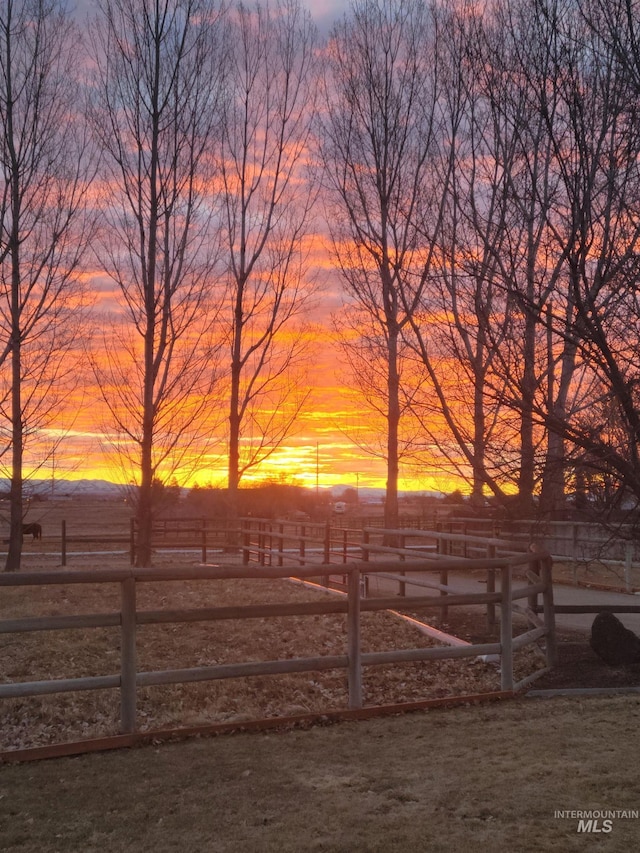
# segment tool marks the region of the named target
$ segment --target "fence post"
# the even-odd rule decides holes
[[[399,581],[399,596],[404,597],[406,596],[406,585],[403,581]],[[400,537],[399,544],[401,549],[404,550],[406,545],[406,537],[402,534]],[[405,555],[403,552],[400,556],[400,561],[403,562],[405,561]],[[403,570],[400,570],[399,573],[403,578],[407,573]]]
[[[627,540],[625,547],[625,560],[624,569],[625,589],[627,593],[631,593],[632,591],[631,573],[632,565],[632,561],[634,545],[633,541]]]
[[[245,566],[249,564],[250,558],[250,545],[251,537],[250,528],[251,522],[244,518],[241,522],[243,533],[242,563]]]
[[[370,535],[368,530],[363,530],[363,546],[368,546],[370,542]],[[365,562],[369,561],[369,551],[368,547],[362,547],[362,560]]]
[[[121,729],[123,733],[133,733],[136,728],[136,671],[137,667],[136,652],[136,578],[132,576],[121,582]]]
[[[305,526],[301,525],[299,545],[299,565],[304,567],[305,563]]]
[[[573,582],[577,587],[578,577],[578,540],[579,536],[577,523],[573,523],[572,529],[571,555],[573,563]]]
[[[130,562],[131,566],[135,566],[136,556],[135,528],[135,519],[133,516],[130,520]]]
[[[284,540],[284,524],[280,522],[279,527],[279,532],[278,557],[278,567],[283,567]]]
[[[501,634],[500,638],[501,654],[501,688],[505,691],[513,690],[513,636],[512,613],[512,601],[511,597],[512,583],[511,566],[503,566],[501,574]]]
[[[361,654],[360,617],[360,571],[353,568],[349,573],[348,584],[347,644],[348,668],[349,708],[354,709],[362,707],[362,677]]]
[[[449,556],[449,540],[439,537],[437,545],[437,552],[445,556]],[[443,585],[448,585],[448,570],[444,569],[439,572],[439,582]],[[444,606],[441,609],[441,619],[446,622],[448,618],[448,607]],[[440,596],[445,596],[448,594],[444,590],[440,590]]]
[[[207,540],[206,519],[203,517],[201,520],[201,535],[202,545],[201,560],[203,564],[207,562]]]
[[[495,604],[492,602],[487,602],[486,617],[488,629],[492,630],[496,623]],[[495,593],[495,569],[487,569],[487,579],[486,584],[488,593]],[[487,548],[487,555],[490,559],[494,559],[496,556],[496,545],[489,545]]]
[[[541,566],[541,574],[544,585],[544,590],[542,595],[543,601],[543,608],[544,624],[546,631],[546,650],[547,666],[552,667],[557,664],[557,647],[555,631],[555,615],[553,597],[552,568],[552,559],[547,557],[543,559]]]
[[[61,564],[64,568],[67,564],[66,534],[66,520],[62,520],[61,525]]]
[[[324,533],[323,548],[323,561],[325,564],[329,564],[331,560],[331,530],[330,523],[327,521],[325,525]]]
[[[537,612],[538,600],[538,594],[536,593],[528,596],[528,606],[534,613]],[[540,567],[541,565],[540,560],[530,564],[530,570],[539,580],[541,573]]]

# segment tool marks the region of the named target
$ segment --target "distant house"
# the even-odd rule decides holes
[[[337,514],[343,514],[347,511],[347,506],[346,502],[342,501],[337,501],[333,506],[333,512]]]

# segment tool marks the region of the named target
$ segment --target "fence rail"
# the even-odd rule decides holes
[[[193,518],[158,519],[153,523],[152,538],[154,550],[192,549],[200,552],[203,563],[207,561],[209,551],[213,549],[221,549],[227,545],[232,529],[229,524],[201,517]],[[67,520],[61,520],[59,536],[49,534],[46,539],[48,546],[59,546],[62,567],[66,567],[72,555],[69,550],[69,546],[103,546],[107,548],[120,547],[128,553],[131,567],[135,565],[137,549],[137,526],[134,518],[130,518],[128,532],[121,530],[114,533],[92,533],[76,532],[81,525],[76,525],[74,532],[70,533]]]
[[[48,630],[120,626],[120,672],[83,677],[0,684],[0,699],[109,688],[120,688],[120,726],[123,734],[136,731],[137,689],[141,687],[261,675],[341,669],[347,670],[349,706],[357,709],[363,706],[362,667],[391,663],[495,655],[500,656],[502,690],[517,690],[553,665],[556,653],[550,561],[542,555],[523,554],[468,560],[444,557],[438,567],[450,572],[489,568],[500,575],[500,589],[481,593],[455,594],[454,590],[437,588],[440,594],[362,598],[362,577],[393,572],[399,563],[388,560],[342,563],[340,570],[346,581],[346,597],[308,602],[169,610],[139,610],[136,603],[139,583],[198,580],[214,583],[222,579],[285,578],[291,575],[289,567],[257,566],[179,569],[113,569],[90,571],[57,571],[0,575],[0,588],[57,584],[96,584],[117,583],[120,587],[120,611],[108,613],[28,617],[0,621],[0,633],[19,633]],[[137,671],[136,634],[139,625],[173,622],[177,623],[324,614],[347,614],[347,633],[345,654],[203,666],[145,672]],[[501,612],[499,641],[456,647],[443,646],[365,653],[361,648],[361,612],[408,609],[417,612],[469,605],[498,606]],[[545,640],[547,667],[518,683],[514,682],[513,651],[541,640]],[[527,632],[513,637],[512,602],[542,594],[544,619]],[[327,578],[336,571],[333,563],[296,567],[295,576],[301,579]],[[405,560],[403,583],[410,583],[409,574],[433,571],[433,562],[422,559]],[[514,586],[514,569],[525,565],[534,568],[522,586]]]
[[[496,571],[493,567],[497,557],[523,554],[523,544],[483,535],[467,535],[449,530],[425,530],[413,528],[383,529],[375,527],[347,530],[351,537],[342,549],[334,549],[333,529],[328,525],[301,524],[292,529],[281,522],[266,519],[246,518],[241,520],[243,565],[254,563],[263,566],[304,566],[316,564],[345,564],[349,555],[359,555],[363,562],[379,561],[381,557],[395,556],[401,562],[418,557],[439,565],[441,594],[447,593],[448,570],[443,561],[453,556],[468,559],[472,557],[485,557],[491,560],[487,570],[487,589],[491,592],[495,591]],[[407,585],[421,585],[403,576],[403,565],[398,565],[398,595],[405,596]],[[346,588],[346,576],[334,575],[325,576],[324,585]],[[495,625],[495,604],[487,603],[487,619],[490,626]],[[363,588],[366,592],[369,577],[363,574]],[[443,619],[447,619],[448,611],[446,605],[442,612]]]
[[[623,524],[605,526],[594,522],[574,521],[559,521],[544,519],[506,519],[442,516],[434,520],[433,528],[445,532],[506,538],[519,544],[520,548],[525,547],[531,542],[537,542],[552,555],[555,562],[570,562],[574,564],[574,582],[577,578],[578,566],[585,567],[593,563],[621,569],[626,590],[631,593],[638,582],[638,570],[640,566],[640,537],[637,525]]]
[[[455,536],[475,537],[481,540],[510,540],[516,550],[523,550],[532,542],[537,542],[557,560],[574,563],[575,582],[578,567],[598,563],[620,569],[627,592],[638,586],[638,571],[640,567],[640,539],[635,528],[622,524],[614,533],[596,524],[577,522],[556,522],[528,520],[509,521],[492,519],[441,517],[429,520],[425,517],[403,517],[398,527],[408,536],[425,532],[446,534],[450,554],[472,556],[474,548],[483,547],[456,543]],[[368,536],[372,541],[384,534],[381,519],[348,517],[338,515],[325,522],[263,519],[250,519],[251,523],[260,521],[273,539],[280,530],[287,542],[282,549],[297,549],[299,558],[305,556],[298,545],[304,540],[306,550],[312,553],[322,549],[324,562],[343,563],[362,555],[361,546]],[[153,549],[160,550],[186,548],[201,551],[203,563],[212,549],[228,549],[229,544],[239,542],[240,532],[232,531],[229,522],[204,516],[155,519],[152,533]],[[46,542],[60,548],[62,566],[66,566],[71,556],[69,546],[121,546],[129,552],[131,566],[135,565],[137,538],[135,519],[130,518],[128,527],[111,533],[87,532],[79,521],[62,521],[59,535],[47,530]],[[303,566],[306,560],[297,560]]]

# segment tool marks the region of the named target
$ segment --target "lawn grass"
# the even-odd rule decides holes
[[[5,851],[28,853],[179,851],[183,853],[300,853],[304,851],[388,853],[445,853],[474,849],[515,853],[539,851],[632,851],[640,843],[640,818],[615,818],[608,833],[578,833],[578,818],[555,816],[559,810],[638,810],[636,753],[640,706],[637,696],[616,698],[512,700],[496,705],[438,710],[302,730],[227,736],[18,765],[0,766],[0,836]]]

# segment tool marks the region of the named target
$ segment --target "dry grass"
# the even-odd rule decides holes
[[[492,706],[449,709],[297,731],[246,734],[0,768],[0,836],[6,853],[164,853],[202,851],[209,853],[299,853],[306,850],[327,853],[451,853],[480,847],[489,852],[536,853],[541,850],[568,853],[595,848],[606,853],[636,850],[640,831],[639,819],[614,819],[610,834],[578,834],[578,819],[555,817],[556,810],[637,809],[637,770],[632,758],[640,716],[637,697],[607,699],[537,701],[525,699]]]
[[[57,539],[61,536],[62,521],[66,521],[67,535],[129,535],[132,508],[123,500],[108,499],[102,500],[89,497],[84,497],[80,499],[68,500],[58,499],[32,502],[25,515],[25,521],[41,523],[44,543]],[[9,504],[5,503],[0,511],[0,524],[3,530],[8,530]],[[32,539],[26,538],[25,545],[29,546]]]

